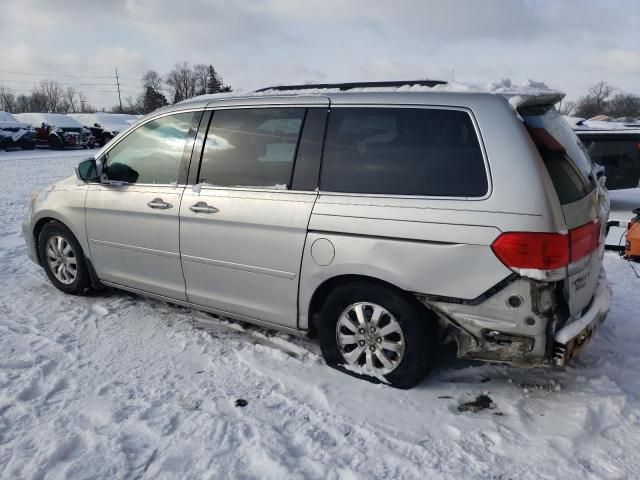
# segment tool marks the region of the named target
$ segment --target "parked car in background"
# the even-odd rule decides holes
[[[23,113],[14,115],[18,120],[30,124],[35,128],[37,136],[37,144],[43,146],[48,146],[52,149],[62,149],[70,147],[94,148],[95,143],[95,139],[90,130],[84,127],[74,119],[66,115],[61,114],[43,113]]]
[[[433,363],[438,343],[455,343],[460,357],[523,366],[563,365],[584,347],[608,313],[612,296],[602,264],[609,201],[573,131],[553,106],[564,96],[554,91],[505,89],[499,94],[448,92],[444,82],[413,82],[425,91],[388,90],[408,82],[389,82],[372,89],[355,84],[278,87],[257,95],[222,99],[194,99],[153,112],[77,167],[77,176],[63,180],[34,196],[22,228],[31,259],[41,265],[56,288],[74,295],[103,284],[292,333],[318,336],[325,362],[338,369],[407,389],[420,381]]]
[[[34,149],[36,145],[36,132],[32,125],[17,121],[13,115],[7,112],[0,111],[0,150],[4,150],[18,148],[29,150]]]
[[[606,178],[606,186],[609,191],[611,206],[610,220],[620,222],[620,227],[611,227],[606,242],[609,247],[623,248],[625,244],[624,237],[628,224],[634,216],[633,210],[640,207],[640,124],[629,122],[625,123],[606,121],[583,120],[576,123],[574,127],[575,132],[586,147],[593,162],[604,167],[604,174]]]
[[[137,122],[142,116],[126,114],[95,112],[97,113],[72,113],[67,115],[76,120],[85,127],[90,129],[96,139],[97,146],[104,146],[119,133],[125,130],[131,125]]]

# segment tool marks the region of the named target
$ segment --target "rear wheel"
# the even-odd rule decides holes
[[[372,381],[384,381],[397,388],[411,388],[422,380],[430,368],[436,347],[436,332],[434,319],[413,297],[380,284],[365,282],[355,282],[338,287],[328,296],[320,313],[318,331],[321,348],[327,364],[344,372]]]
[[[45,225],[40,233],[38,240],[39,257],[48,277],[55,287],[66,293],[78,295],[86,292],[90,286],[90,278],[83,252],[78,242],[69,229],[55,220]]]

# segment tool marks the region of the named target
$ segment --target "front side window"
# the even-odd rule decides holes
[[[214,112],[208,132],[204,147],[199,177],[199,182],[217,186],[234,187],[251,187],[285,189],[290,188],[293,169],[299,137],[306,110],[302,108],[255,108],[253,109],[239,109],[219,110]]]
[[[325,191],[380,194],[480,197],[488,192],[488,180],[481,148],[469,113],[457,110],[410,108],[344,108],[334,108],[330,114],[321,173],[321,188]]]
[[[108,180],[142,184],[171,184],[177,182],[186,142],[194,117],[195,113],[191,112],[164,116],[143,125],[132,132],[109,151],[106,158],[106,175]]]

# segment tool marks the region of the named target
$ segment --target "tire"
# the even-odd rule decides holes
[[[377,383],[383,381],[396,388],[407,389],[416,385],[425,377],[433,363],[437,346],[436,322],[433,316],[411,296],[374,282],[363,282],[359,281],[340,286],[330,293],[321,309],[318,324],[318,333],[321,349],[326,362],[330,366],[348,374]],[[362,306],[365,319],[370,319],[365,325],[372,326],[373,306],[378,307],[385,311],[379,319],[377,333],[364,336],[360,334],[362,324],[354,323],[359,331],[352,334],[352,328],[345,328],[345,322],[341,319],[345,313],[352,318],[359,305]],[[357,362],[364,365],[350,365],[343,354],[343,350],[360,357]],[[357,344],[339,346],[338,334],[343,338],[348,338],[352,344],[354,339],[358,339]],[[401,355],[386,349],[387,345],[403,349]],[[367,369],[368,355],[371,355],[374,373]],[[386,335],[382,338],[380,334],[399,327],[400,331]],[[384,355],[391,367],[383,365],[379,355]],[[361,355],[355,351],[365,345]]]
[[[60,222],[52,221],[43,227],[38,238],[38,250],[42,265],[49,279],[54,286],[65,293],[76,295],[82,295],[88,292],[91,284],[90,276],[82,249],[76,238],[69,229]],[[53,251],[48,249],[50,240],[56,245],[58,237],[62,239],[62,248],[53,247]],[[53,263],[61,264],[61,262],[65,264],[63,269],[57,275],[53,270]],[[68,252],[66,246],[68,246],[71,252],[66,255],[62,254],[62,258],[51,255],[61,251]],[[73,275],[73,264],[75,260],[75,275]],[[52,262],[52,258],[57,258],[57,262]]]
[[[49,136],[49,143],[50,149],[55,150],[60,150],[64,149],[64,145],[63,144],[59,138],[55,136],[51,136],[50,138]]]

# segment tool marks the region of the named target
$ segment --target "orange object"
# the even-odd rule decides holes
[[[625,258],[640,262],[640,208],[633,211],[637,216],[630,222],[626,236],[626,244],[624,254]]]

